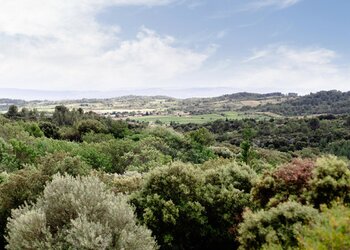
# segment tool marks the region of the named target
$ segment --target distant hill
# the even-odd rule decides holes
[[[267,104],[256,108],[257,111],[266,112],[270,112],[286,116],[298,116],[320,114],[350,114],[350,92],[344,92],[333,90],[331,91],[323,91],[299,97],[295,99],[289,100],[276,104]]]
[[[303,96],[299,96],[295,93],[285,94],[278,92],[264,94],[243,92],[223,95],[215,97],[195,98],[191,98],[181,99],[160,95],[155,91],[154,95],[130,95],[118,96],[107,98],[90,98],[87,96],[84,98],[74,98],[68,99],[69,95],[67,95],[65,100],[56,100],[26,101],[22,100],[5,98],[0,100],[0,111],[7,111],[9,106],[13,104],[20,107],[35,108],[39,110],[53,110],[56,105],[65,105],[71,108],[78,108],[82,107],[88,111],[98,111],[103,113],[110,112],[135,112],[143,110],[159,114],[186,113],[186,114],[197,115],[213,113],[237,111],[252,113],[259,112],[272,113],[285,116],[298,116],[320,114],[350,114],[350,92],[335,91],[323,91]]]
[[[264,94],[254,93],[244,92],[240,92],[238,93],[228,94],[217,97],[212,98],[212,99],[217,100],[260,100],[272,98],[282,98],[287,96],[279,92],[276,92]]]

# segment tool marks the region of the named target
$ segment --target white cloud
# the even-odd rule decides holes
[[[247,4],[245,10],[256,10],[268,7],[272,7],[280,9],[282,9],[290,7],[302,1],[303,0],[256,0]]]
[[[220,68],[212,74],[222,75],[221,81],[221,86],[231,87],[238,90],[266,92],[271,91],[275,91],[307,93],[314,91],[332,89],[349,90],[350,66],[341,66],[336,61],[339,56],[336,52],[328,49],[314,47],[308,48],[299,48],[281,45],[279,46],[270,46],[264,49],[255,51],[251,56],[240,63],[231,63],[224,68]]]
[[[127,5],[142,5],[151,6],[168,4],[176,0],[30,0],[0,0],[0,59],[0,87],[34,88],[51,89],[97,89],[102,90],[126,87],[139,87],[143,85],[161,86],[162,82],[181,74],[195,70],[200,67],[210,54],[208,51],[197,52],[177,46],[177,42],[175,38],[167,36],[162,36],[143,27],[135,39],[123,41],[118,37],[120,30],[118,26],[102,26],[95,19],[96,15],[106,7],[114,5],[118,6]]]
[[[170,87],[175,88],[204,87],[229,87],[239,91],[265,92],[278,90],[283,91],[297,91],[303,93],[325,89],[334,89],[349,90],[350,66],[341,66],[337,61],[340,56],[334,51],[323,48],[300,48],[288,46],[271,46],[255,51],[245,59],[239,60],[231,56],[225,60],[207,63],[208,59],[215,51],[215,46],[201,52],[196,51],[179,46],[180,42],[176,38],[159,34],[143,27],[134,39],[120,40],[120,28],[116,26],[103,26],[96,21],[95,16],[105,8],[112,5],[120,6],[133,4],[151,6],[168,4],[177,0],[15,0],[0,0],[0,87],[39,89],[82,90],[106,90],[124,88],[137,88]],[[299,2],[295,0],[261,0],[261,7],[272,6],[283,8]],[[228,31],[224,30],[216,34],[217,39],[224,38]]]

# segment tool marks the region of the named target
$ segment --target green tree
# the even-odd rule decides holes
[[[90,132],[101,133],[106,132],[106,127],[100,121],[93,119],[88,119],[80,121],[77,125],[77,128],[81,136],[82,135],[83,135]]]
[[[59,128],[57,126],[50,122],[43,122],[39,123],[39,125],[40,128],[43,132],[45,136],[45,137],[55,139],[59,139],[60,135],[59,134]]]
[[[10,105],[8,111],[5,115],[6,117],[11,119],[14,118],[18,117],[19,113],[18,112],[18,107],[15,105]]]
[[[320,128],[320,120],[317,118],[312,118],[309,122],[309,127],[312,128],[310,129],[314,131]]]
[[[208,129],[204,128],[201,128],[197,130],[192,132],[191,131],[189,135],[192,141],[201,145],[205,146],[209,146],[213,144],[215,140],[213,135]]]
[[[253,151],[251,150],[252,146],[252,139],[254,135],[254,131],[252,129],[248,128],[243,131],[243,141],[240,145],[241,151],[241,157],[243,162],[247,164],[249,164],[253,156]]]

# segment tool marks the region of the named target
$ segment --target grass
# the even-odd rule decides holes
[[[231,119],[229,120],[238,119],[251,118],[260,119],[268,117],[269,116],[258,114],[247,114],[236,112],[225,112],[221,113],[217,113],[200,115],[184,116],[171,115],[165,116],[150,116],[136,117],[131,119],[141,121],[155,123],[157,120],[163,123],[168,124],[171,122],[176,122],[182,124],[191,123],[202,124],[210,122],[221,119]]]

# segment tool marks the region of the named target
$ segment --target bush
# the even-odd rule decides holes
[[[38,168],[29,167],[6,176],[6,180],[0,184],[0,231],[4,230],[7,218],[10,216],[11,209],[17,208],[27,202],[27,203],[34,202],[44,189],[45,183],[50,180],[55,173],[68,173],[74,175],[87,175],[90,171],[90,167],[85,163],[81,161],[79,157],[72,157],[64,153],[57,152],[59,153],[49,154],[41,158]]]
[[[46,186],[43,196],[39,198],[36,204],[32,206],[27,205],[19,209],[13,210],[12,215],[8,222],[7,249],[141,249],[156,249],[156,244],[149,230],[142,226],[138,226],[131,206],[127,204],[126,199],[122,196],[116,196],[111,192],[106,190],[106,186],[96,178],[92,177],[72,178],[74,177],[56,175],[51,183]]]
[[[11,210],[17,208],[27,202],[29,203],[35,201],[44,189],[45,182],[49,180],[48,176],[43,176],[41,172],[33,168],[25,168],[27,169],[20,170],[14,173],[7,176],[5,181],[0,184],[0,232],[1,236],[3,236],[8,216],[10,216]],[[0,242],[1,249],[4,245],[4,241],[1,237]]]
[[[76,128],[72,127],[61,127],[59,131],[59,136],[61,139],[71,141],[75,141],[80,142],[81,140],[81,136],[79,132]]]
[[[91,167],[86,163],[78,156],[71,156],[67,153],[61,152],[55,152],[57,153],[48,154],[40,159],[38,168],[42,171],[42,174],[52,177],[51,176],[58,173],[62,174],[66,173],[73,176],[83,175],[87,175],[91,172]]]
[[[44,136],[44,134],[42,130],[40,128],[37,123],[25,123],[24,126],[25,131],[27,131],[31,136],[36,137],[40,137]]]
[[[251,211],[246,211],[243,216],[245,221],[239,226],[239,235],[240,249],[260,249],[264,247],[271,248],[272,245],[280,245],[282,249],[287,249],[290,247],[294,247],[298,246],[298,229],[303,225],[307,225],[317,218],[318,214],[317,210],[307,206],[304,206],[295,202],[280,203],[277,207],[266,211],[262,210],[255,213]]]
[[[329,205],[333,201],[337,199],[342,199],[345,203],[350,203],[350,171],[348,163],[333,156],[329,156],[318,159],[316,163],[316,167],[313,173],[314,176],[310,183],[311,188],[308,196],[310,201],[318,208],[321,204],[325,204]]]
[[[112,134],[108,134],[98,133],[90,132],[88,133],[87,133],[82,136],[82,140],[85,142],[90,143],[99,143],[112,140],[114,139],[114,136]]]
[[[136,207],[137,213],[141,221],[147,225],[153,232],[163,249],[207,249],[231,247],[235,242],[235,229],[241,220],[241,215],[245,207],[249,205],[250,191],[255,174],[248,166],[241,167],[235,164],[218,166],[211,170],[204,171],[191,165],[176,163],[170,166],[155,169],[146,176],[143,187],[140,191],[133,195],[132,202]]]
[[[339,204],[337,204],[330,209],[326,207],[322,207],[322,212],[320,218],[310,225],[303,228],[299,237],[300,247],[303,249],[317,249],[321,250],[336,249],[350,249],[350,208]]]
[[[81,121],[77,124],[77,128],[81,136],[87,133],[93,132],[96,133],[103,133],[107,131],[107,130],[106,126],[99,121],[94,119],[87,119]]]
[[[110,190],[115,193],[131,194],[132,193],[141,190],[143,182],[143,175],[137,172],[126,172],[126,173],[122,175],[116,174],[107,174],[107,173],[95,171],[91,173],[96,176],[104,183],[108,186],[109,190]]]
[[[198,130],[190,132],[189,135],[190,139],[195,143],[197,143],[204,146],[209,146],[213,144],[215,140],[213,135],[208,129],[204,128],[203,128],[198,129]]]
[[[59,139],[60,135],[59,134],[59,128],[55,125],[49,122],[41,122],[39,125],[40,128],[43,133],[44,133],[45,137],[55,139]]]
[[[312,177],[312,172],[316,164],[312,160],[306,159],[294,159],[292,162],[281,166],[272,172],[266,172],[253,188],[252,193],[253,200],[260,208],[267,207],[276,206],[278,203],[286,201],[289,199],[293,199],[303,203],[306,202],[305,194],[310,188],[310,181]]]
[[[204,184],[201,188],[201,202],[206,209],[206,215],[208,219],[207,226],[206,225],[208,232],[206,245],[211,249],[215,248],[224,249],[228,249],[235,245],[236,243],[235,239],[237,235],[238,226],[242,221],[242,215],[245,208],[250,206],[250,192],[256,179],[256,174],[251,168],[245,165],[241,166],[234,162],[232,163],[212,168],[204,173]]]

